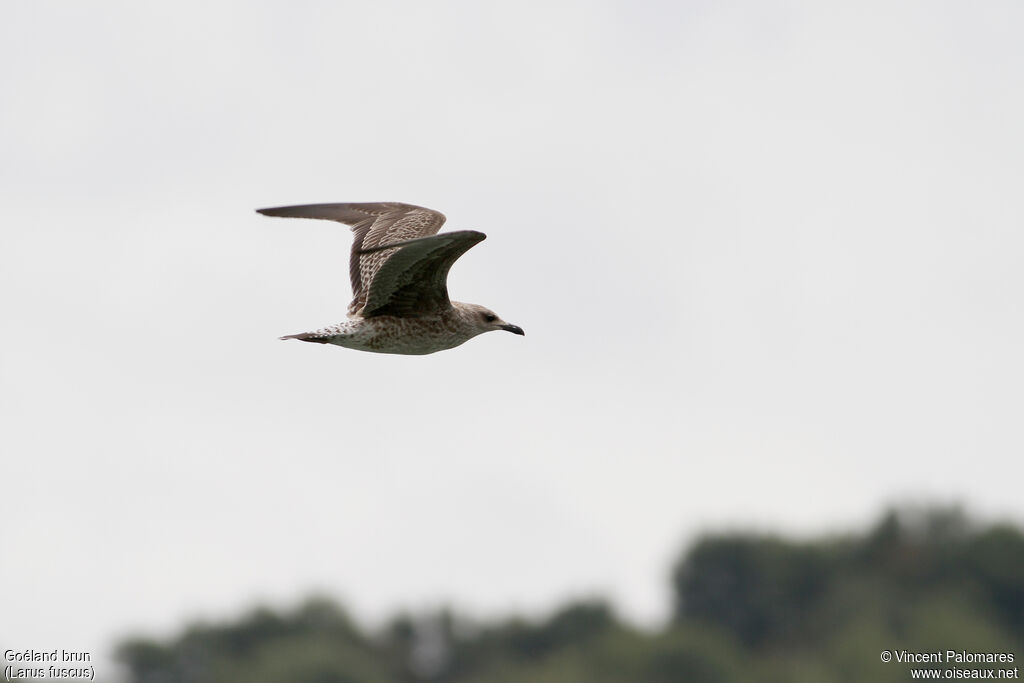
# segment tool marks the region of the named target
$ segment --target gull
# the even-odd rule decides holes
[[[507,323],[492,311],[480,305],[457,302],[449,299],[446,280],[450,268],[461,255],[487,237],[481,232],[466,230],[437,234],[446,219],[442,213],[422,207],[396,202],[373,203],[331,203],[256,209],[262,215],[333,220],[351,226],[354,235],[349,264],[353,298],[348,308],[348,320],[313,331],[281,337],[378,353],[422,355],[453,348],[482,333],[498,330],[525,335],[520,327]]]

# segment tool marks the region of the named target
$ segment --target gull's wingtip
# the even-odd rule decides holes
[[[277,217],[311,217],[316,218],[321,216],[309,213],[310,209],[317,208],[317,205],[299,205],[295,206],[283,206],[259,208],[255,209],[256,212],[263,215]]]

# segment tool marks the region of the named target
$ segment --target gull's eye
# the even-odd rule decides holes
[[[489,323],[494,321],[498,319],[496,315],[489,313],[487,313],[483,315],[483,317],[484,321]]]

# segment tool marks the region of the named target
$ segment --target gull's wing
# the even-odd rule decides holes
[[[445,221],[445,216],[439,212],[418,206],[394,202],[373,203],[339,203],[289,206],[256,210],[262,214],[272,216],[326,219],[340,222],[352,227],[354,238],[349,264],[353,299],[349,306],[349,313],[357,313],[365,308],[368,293],[377,273],[394,252],[375,249],[382,245],[412,240],[436,234]]]
[[[487,237],[483,233],[467,230],[439,234],[434,236],[410,240],[396,244],[388,244],[362,249],[362,256],[385,254],[384,259],[369,285],[365,304],[359,312],[364,317],[387,315],[402,317],[420,317],[437,315],[450,307],[446,281],[450,267],[464,252]]]

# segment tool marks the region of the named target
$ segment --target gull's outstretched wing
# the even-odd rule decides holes
[[[395,252],[376,249],[382,245],[413,240],[436,234],[445,221],[445,216],[439,212],[417,206],[394,202],[372,203],[338,203],[290,206],[256,210],[262,214],[272,216],[326,219],[340,222],[352,227],[354,239],[349,262],[353,299],[348,308],[350,314],[356,314],[364,311],[371,285],[379,271]]]
[[[439,234],[434,236],[410,240],[396,244],[388,244],[362,249],[362,256],[386,254],[382,264],[369,284],[365,304],[360,312],[363,317],[386,315],[401,317],[420,317],[437,315],[450,307],[446,281],[450,267],[468,249],[486,238],[484,233],[467,230]]]

